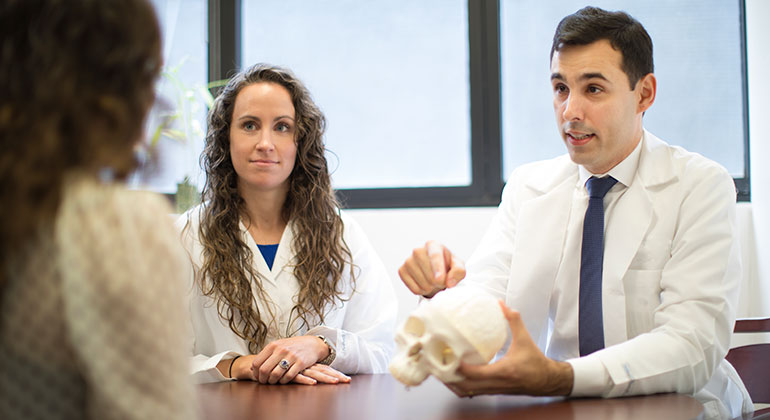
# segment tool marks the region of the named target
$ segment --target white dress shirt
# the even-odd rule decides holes
[[[244,225],[240,224],[243,240],[249,247],[254,257],[254,266],[264,279],[262,286],[270,302],[258,301],[261,314],[273,314],[273,318],[265,320],[268,326],[267,343],[290,336],[307,335],[324,335],[336,348],[336,357],[330,366],[346,374],[369,373],[385,373],[394,349],[393,337],[397,311],[397,303],[391,282],[383,265],[357,223],[342,211],[344,227],[343,237],[352,254],[355,277],[355,288],[351,281],[348,267],[343,268],[342,285],[342,299],[327,307],[323,325],[300,326],[291,313],[299,287],[292,268],[296,258],[291,248],[294,236],[291,221],[287,226],[279,243],[272,269],[268,269],[267,264],[253,239]],[[192,371],[195,382],[201,383],[229,380],[215,368],[221,359],[250,354],[247,341],[237,336],[219,314],[215,298],[203,294],[191,276],[190,281],[190,316],[194,338],[192,345]],[[200,206],[189,211],[178,219],[177,226],[182,232],[183,243],[191,256],[192,263],[196,270],[202,266],[202,247],[198,238]]]
[[[553,320],[553,327],[551,337],[545,352],[547,356],[556,360],[567,360],[579,357],[578,323],[579,279],[582,249],[582,237],[584,218],[588,206],[589,198],[585,185],[590,176],[600,177],[611,176],[618,181],[604,197],[604,210],[605,232],[612,227],[613,211],[617,202],[634,179],[639,160],[641,140],[631,154],[605,174],[592,174],[582,166],[578,166],[578,180],[574,188],[562,260],[559,266],[549,306],[549,319]],[[603,368],[592,375],[577,375],[573,390],[573,395],[589,395],[593,392],[601,391],[610,378]],[[604,309],[603,316],[613,316]],[[570,362],[574,364],[578,363],[576,359]]]

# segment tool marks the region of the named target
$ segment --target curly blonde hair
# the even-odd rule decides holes
[[[346,264],[354,281],[352,255],[343,238],[343,226],[328,169],[323,141],[325,119],[306,88],[289,70],[264,64],[257,64],[234,75],[219,95],[208,115],[208,130],[201,162],[207,176],[203,192],[204,204],[201,208],[199,235],[203,248],[203,264],[196,273],[196,279],[204,294],[216,297],[219,314],[237,335],[249,342],[249,351],[256,353],[264,346],[273,314],[262,314],[256,300],[267,301],[260,275],[253,266],[253,254],[242,238],[238,220],[247,217],[245,203],[237,190],[237,177],[230,155],[230,126],[237,95],[244,87],[261,82],[275,83],[284,87],[290,94],[295,111],[297,155],[295,165],[289,177],[289,191],[282,210],[283,219],[290,222],[295,234],[291,245],[294,256],[293,270],[300,288],[289,327],[297,320],[301,321],[298,328],[324,322],[324,308],[338,300],[342,300],[342,278]],[[252,292],[252,285],[256,285],[257,297]],[[284,335],[289,336],[296,332],[287,330]]]
[[[0,176],[6,186],[0,190],[0,264],[0,293],[4,286],[7,264],[24,260],[24,253],[40,235],[49,235],[61,200],[62,188],[67,175],[74,172],[95,174],[106,169],[122,180],[136,165],[132,149],[141,137],[143,122],[154,98],[154,84],[161,67],[160,29],[152,5],[145,0],[75,0],[66,2],[51,0],[5,0],[0,7],[0,36],[2,40],[0,66]]]

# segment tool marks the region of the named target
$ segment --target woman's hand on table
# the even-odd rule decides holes
[[[340,383],[349,382],[350,378],[334,369],[328,366],[316,364],[329,354],[329,349],[322,339],[312,335],[293,337],[277,340],[268,344],[256,355],[245,356],[236,360],[233,369],[233,376],[239,379],[251,379],[264,384],[285,384],[291,382],[310,385],[318,383]],[[241,359],[246,359],[242,363]],[[248,370],[244,369],[248,365]]]
[[[313,385],[317,383],[331,384],[348,383],[352,380],[350,377],[329,366],[321,364],[316,364],[306,369],[292,381],[296,383]],[[305,379],[310,379],[310,381],[306,381]]]

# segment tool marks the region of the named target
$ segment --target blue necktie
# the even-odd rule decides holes
[[[583,231],[580,276],[579,305],[579,330],[578,334],[580,357],[585,356],[603,348],[604,343],[602,307],[602,280],[604,225],[604,209],[603,198],[617,180],[609,176],[602,178],[591,177],[587,182],[586,186],[590,198],[584,220]]]

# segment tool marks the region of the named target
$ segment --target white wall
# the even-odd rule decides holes
[[[748,299],[749,304],[747,308],[753,316],[770,316],[770,251],[770,161],[770,118],[770,84],[767,79],[770,74],[770,26],[766,25],[770,17],[770,0],[746,0],[747,28],[748,68],[751,174],[751,187],[752,201],[750,205],[753,218],[751,222],[754,237],[749,239],[755,244],[752,263],[749,267],[752,280],[745,292],[764,299]]]
[[[468,259],[483,235],[496,211],[495,207],[480,207],[478,208],[445,208],[417,209],[347,210],[366,232],[375,249],[379,254],[391,276],[399,303],[399,322],[405,320],[407,315],[416,307],[418,300],[403,284],[398,277],[398,269],[414,248],[423,246],[428,239],[435,239],[444,244],[464,260]]]
[[[770,83],[766,79],[770,74],[770,26],[763,24],[770,20],[770,0],[746,0],[748,42],[749,90],[752,202],[739,204],[738,219],[744,254],[744,282],[738,316],[770,316],[770,165],[767,160],[770,155]],[[466,260],[480,240],[494,214],[495,208],[453,208],[374,210],[351,210],[350,212],[368,234],[371,242],[382,258],[392,278],[400,302],[399,320],[403,321],[408,313],[416,307],[417,299],[402,284],[398,278],[397,269],[410,254],[413,248],[420,246],[428,239],[437,239],[445,244]],[[693,86],[693,89],[710,89],[710,86]]]
[[[746,317],[770,317],[770,166],[767,161],[770,156],[770,120],[768,116],[770,109],[770,85],[767,81],[770,67],[770,28],[766,23],[770,17],[770,0],[746,0],[748,85],[749,89],[749,111],[752,203],[744,205],[749,209],[739,221],[743,230],[745,276],[738,315]],[[732,346],[761,341],[770,342],[770,334],[758,335],[736,336]]]

